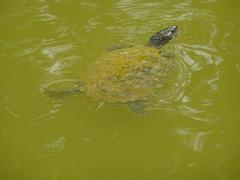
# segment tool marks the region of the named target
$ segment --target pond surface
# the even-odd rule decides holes
[[[192,180],[235,180],[240,179],[240,145],[239,141],[240,131],[240,38],[239,34],[240,18],[240,2],[232,0],[171,0],[108,0],[104,1],[90,0],[1,0],[0,5],[0,145],[0,180],[66,180],[70,179],[93,180]],[[42,88],[48,84],[59,80],[70,79],[78,80],[90,65],[110,47],[127,43],[145,44],[150,36],[161,29],[174,24],[180,28],[177,38],[170,44],[176,53],[177,58],[183,60],[188,73],[185,85],[177,99],[169,105],[153,108],[140,115],[129,111],[127,107],[111,104],[97,103],[92,99],[83,94],[61,98],[48,97]]]

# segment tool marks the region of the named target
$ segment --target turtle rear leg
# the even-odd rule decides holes
[[[45,85],[43,88],[44,92],[46,92],[49,96],[53,97],[62,98],[66,96],[69,96],[76,95],[84,91],[84,86],[83,82],[78,81],[74,80],[70,80],[68,79],[66,80],[60,80],[54,81]]]
[[[68,89],[60,91],[56,91],[47,89],[45,89],[45,91],[49,96],[53,97],[62,98],[66,96],[70,96],[79,94],[81,91],[79,89],[71,88],[73,89]]]
[[[112,51],[120,49],[133,47],[133,45],[115,45],[106,49],[109,51]]]

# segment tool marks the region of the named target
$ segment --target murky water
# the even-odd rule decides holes
[[[154,0],[150,2],[146,0],[119,0],[114,1],[80,0],[55,0],[51,1],[43,0],[2,0],[0,4],[0,145],[0,178],[4,180],[63,180],[71,179],[92,180],[121,179],[154,180],[158,179],[177,180],[196,179],[215,180],[235,180],[240,179],[239,167],[240,155],[239,135],[240,125],[240,47],[239,42],[240,10],[238,1],[210,0],[197,1],[185,0]],[[165,27],[174,24],[179,25],[179,32],[177,38],[170,45],[175,51],[178,59],[183,61],[187,74],[184,78],[184,82],[167,92],[166,96],[178,95],[173,102],[164,106],[152,108],[140,116],[130,111],[125,107],[112,104],[97,103],[83,94],[61,98],[48,97],[42,88],[52,82],[68,79],[78,80],[89,66],[110,47],[127,43],[144,44],[152,34]]]

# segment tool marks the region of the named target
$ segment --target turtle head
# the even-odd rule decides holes
[[[178,29],[176,25],[171,25],[173,26],[170,26],[165,29],[163,29],[151,36],[151,38],[149,40],[148,45],[151,47],[160,48],[170,41],[172,39],[177,35],[177,29]]]

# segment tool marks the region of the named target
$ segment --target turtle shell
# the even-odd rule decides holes
[[[160,54],[158,49],[149,47],[131,47],[116,50],[108,52],[100,58],[91,66],[86,74],[85,81],[86,91],[87,95],[106,102],[115,103],[117,102],[122,103],[137,101],[141,100],[142,101],[148,100],[155,99],[163,92],[167,90],[169,86],[174,83],[174,79],[178,72],[174,71],[176,64],[174,60],[165,57]]]

